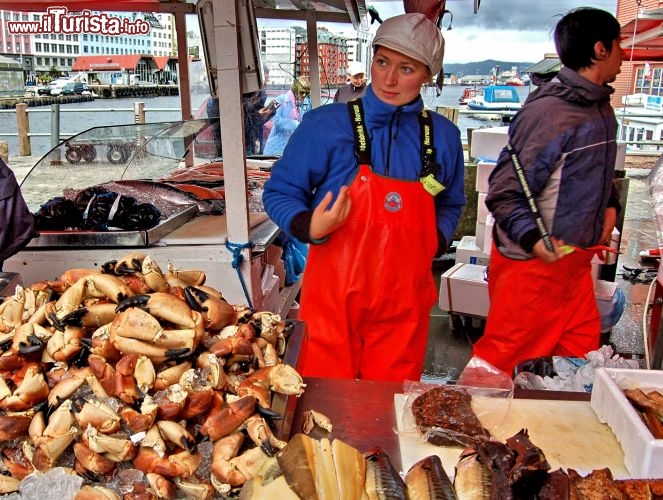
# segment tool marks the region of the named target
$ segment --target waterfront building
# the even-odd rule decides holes
[[[341,37],[345,38],[347,47],[347,61],[356,61],[362,64],[366,69],[366,76],[370,75],[370,66],[372,62],[372,55],[373,53],[371,45],[373,36],[368,30],[362,29],[356,31],[350,27],[339,30],[336,34]],[[347,65],[342,69],[347,70]]]
[[[328,30],[322,27],[318,29],[317,37],[318,47],[318,54],[320,69],[320,83],[323,87],[331,85],[335,86],[346,83],[346,72],[348,64],[348,56],[347,39],[333,34]],[[310,59],[307,40],[307,34],[305,30],[299,30],[296,39],[296,73],[310,78]]]
[[[269,79],[270,85],[281,87],[289,87],[293,79],[294,67],[296,56],[295,52],[296,46],[296,31],[294,27],[263,27],[259,29],[260,48],[263,61],[269,70]]]
[[[270,79],[270,85],[281,87],[286,87],[290,85],[294,75],[310,76],[310,63],[306,30],[300,26],[282,27],[259,26],[259,34],[262,60],[269,69]],[[330,85],[335,86],[344,84],[347,80],[347,68],[349,61],[357,60],[370,67],[370,35],[367,31],[353,34],[353,38],[333,32],[323,27],[319,27],[317,35],[318,39],[318,53],[320,69],[320,83],[323,87]]]
[[[126,55],[153,56],[166,59],[150,59],[153,64],[139,70],[143,76],[149,76],[149,82],[164,83],[176,80],[176,67],[171,63],[177,52],[174,17],[171,13],[111,12],[106,15],[133,23],[139,20],[147,22],[150,28],[148,33],[129,33],[117,35],[81,32],[77,33],[59,33],[35,32],[28,34],[19,34],[11,33],[8,23],[18,21],[40,23],[47,13],[10,11],[0,9],[0,55],[22,62],[26,84],[35,82],[38,77],[44,75],[51,77],[68,75],[73,70],[75,60],[80,56],[109,56],[113,57]],[[92,15],[103,14],[95,10]]]

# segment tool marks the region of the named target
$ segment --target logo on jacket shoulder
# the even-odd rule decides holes
[[[402,199],[400,194],[396,192],[391,192],[386,195],[384,203],[385,209],[390,212],[396,212],[402,209]]]

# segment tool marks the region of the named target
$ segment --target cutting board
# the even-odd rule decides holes
[[[588,401],[535,400],[529,399],[505,399],[482,397],[473,397],[472,405],[483,426],[489,430],[494,438],[503,442],[521,429],[527,429],[531,441],[543,451],[553,470],[572,468],[581,473],[587,473],[593,470],[608,467],[615,478],[627,478],[628,473],[624,465],[624,456],[621,446],[607,424],[600,423]],[[412,419],[409,410],[405,411],[407,396],[403,394],[395,394],[394,399],[402,466],[405,473],[418,460],[435,454],[439,456],[448,475],[453,479],[456,464],[463,448],[459,447],[439,447],[423,441],[420,434],[411,426]]]
[[[227,222],[226,215],[200,215],[173,231],[165,237],[161,239],[161,243],[172,245],[192,244],[201,245],[225,244],[227,237]],[[268,215],[263,212],[258,213],[249,213],[249,227],[252,228],[268,219]]]

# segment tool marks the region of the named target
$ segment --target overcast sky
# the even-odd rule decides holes
[[[452,30],[446,30],[451,19],[449,15],[445,15],[443,22],[443,34],[445,38],[445,63],[459,63],[491,59],[508,61],[538,62],[548,52],[555,52],[552,36],[552,30],[560,15],[571,9],[582,6],[588,6],[600,8],[615,14],[616,10],[617,0],[482,0],[478,13],[474,14],[472,0],[447,0],[446,7],[453,15]],[[384,19],[403,12],[402,1],[367,0],[367,6],[374,6]],[[370,28],[375,31],[377,22]]]
[[[451,17],[446,14],[443,21],[443,32],[445,39],[445,63],[461,63],[491,59],[518,62],[536,62],[542,59],[546,53],[555,52],[552,36],[552,30],[560,15],[571,9],[582,6],[590,6],[600,8],[615,14],[618,0],[482,0],[477,15],[473,11],[473,0],[447,0],[446,7],[453,15],[452,30],[447,30]],[[404,12],[402,0],[366,0],[366,5],[375,7],[383,19],[399,14]],[[327,26],[333,32],[339,25],[332,24]],[[377,22],[369,27],[374,32],[378,26]]]

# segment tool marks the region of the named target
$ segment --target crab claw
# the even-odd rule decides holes
[[[27,342],[20,342],[18,349],[19,354],[25,355],[40,351],[44,345],[43,341],[36,335],[27,335]]]
[[[113,490],[100,485],[88,485],[86,484],[81,487],[73,500],[121,500],[121,497]]]
[[[9,493],[16,492],[19,490],[19,486],[20,480],[11,476],[4,475],[0,475],[0,494],[4,494]]]
[[[146,283],[154,292],[166,292],[169,290],[170,286],[158,264],[149,255],[144,258],[141,267],[141,272]]]
[[[149,294],[138,294],[124,299],[118,303],[115,309],[115,313],[119,313],[131,307],[137,307],[144,308],[148,302],[150,298]]]
[[[213,331],[219,331],[225,327],[235,323],[236,319],[236,312],[232,305],[225,301],[220,294],[214,295],[197,287],[187,286],[184,290],[187,303],[192,309],[201,313],[205,320],[206,329]]]
[[[178,477],[187,477],[193,475],[200,464],[202,457],[198,454],[192,454],[186,451],[161,457],[154,449],[145,446],[141,446],[136,457],[133,461],[134,467],[146,474],[151,473],[155,473],[167,478],[172,479]]]
[[[156,424],[164,440],[167,440],[192,454],[196,452],[197,449],[195,440],[191,434],[182,426],[175,421],[161,420]]]
[[[141,272],[143,262],[147,255],[139,252],[133,252],[128,254],[118,261],[116,261],[113,269],[115,273],[120,275],[127,274],[132,274]]]
[[[240,427],[255,411],[256,399],[252,396],[246,396],[220,408],[213,408],[204,420],[200,430],[201,434],[209,436],[214,441],[226,436]]]
[[[0,442],[8,441],[24,436],[29,427],[32,417],[25,415],[0,415]]]
[[[115,463],[101,454],[93,451],[85,444],[81,442],[76,442],[73,447],[73,451],[77,461],[83,468],[86,471],[92,472],[93,474],[104,475],[110,472],[115,467]]]
[[[212,454],[212,463],[211,470],[214,477],[223,484],[227,484],[234,487],[243,485],[247,479],[236,467],[231,464],[231,459],[236,456],[244,441],[244,434],[239,431],[235,431],[222,438],[215,441]]]
[[[258,415],[254,414],[246,420],[246,426],[247,432],[252,441],[263,450],[266,455],[270,457],[274,456],[277,451],[285,447],[286,443],[276,438],[273,434],[266,421]]]
[[[49,389],[46,381],[43,375],[37,366],[29,366],[19,386],[12,392],[7,385],[3,377],[0,377],[0,408],[7,411],[24,411],[29,409],[46,399],[49,393]]]
[[[154,491],[158,498],[171,499],[176,497],[177,491],[176,484],[161,475],[154,473],[147,473],[146,478],[150,486]]]
[[[90,424],[102,433],[107,434],[116,432],[121,429],[120,417],[111,407],[99,400],[94,399],[88,400],[79,397],[72,406],[72,410],[75,418],[81,428],[86,428]]]

